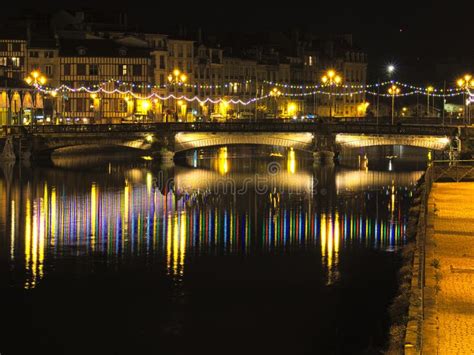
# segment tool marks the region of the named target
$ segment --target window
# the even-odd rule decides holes
[[[64,64],[63,67],[63,74],[66,75],[71,75],[71,64]]]
[[[136,76],[141,76],[142,74],[142,65],[133,65],[133,75]]]
[[[21,44],[19,43],[12,43],[12,51],[17,52],[21,51]]]
[[[8,52],[8,44],[5,42],[0,42],[0,51],[6,52],[7,50]]]
[[[37,51],[30,51],[29,56],[32,58],[38,58],[39,56],[39,52]]]
[[[164,55],[160,55],[159,62],[159,68],[161,69],[165,69],[165,57]]]
[[[12,57],[11,59],[13,67],[20,67],[20,58],[18,57]]]
[[[161,86],[165,84],[164,74],[160,74],[159,79],[159,85]]]
[[[76,101],[76,111],[81,112],[82,112],[86,111],[85,106],[85,100],[82,98],[78,98]]]
[[[77,75],[86,75],[86,65],[84,64],[77,64],[77,69],[76,67]]]
[[[121,64],[120,66],[119,64],[118,72],[119,70],[119,75],[125,76],[128,75],[128,66],[125,64]]]
[[[121,112],[127,112],[127,103],[126,101],[122,99],[118,99],[118,111]]]
[[[47,58],[53,58],[54,56],[54,52],[52,51],[45,51],[44,53],[44,57]]]
[[[0,66],[6,66],[7,64],[7,58],[5,57],[0,57]]]
[[[49,76],[52,76],[53,72],[53,66],[51,65],[46,65],[45,68],[45,74]]]
[[[178,51],[177,49],[178,55],[178,57],[183,57],[183,46],[181,45],[177,45]]]
[[[94,76],[100,75],[99,74],[99,68],[97,64],[90,64],[89,67],[89,75]]]

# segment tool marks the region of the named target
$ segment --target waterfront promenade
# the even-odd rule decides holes
[[[474,354],[474,182],[461,182],[459,183],[434,183],[429,199],[426,260],[425,321],[423,331],[423,354]]]

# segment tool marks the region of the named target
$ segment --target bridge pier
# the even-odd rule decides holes
[[[313,153],[314,163],[317,164],[329,165],[334,164],[334,160],[335,154],[333,151],[326,150],[324,151],[318,151]]]
[[[173,162],[175,154],[174,152],[168,149],[164,148],[160,149],[160,150],[158,154],[160,157],[162,162],[167,163]]]

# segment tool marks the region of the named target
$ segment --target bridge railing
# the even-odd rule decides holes
[[[176,122],[168,123],[164,122],[156,123],[96,124],[61,125],[2,126],[0,134],[66,134],[128,132],[249,132],[306,132],[327,134],[332,133],[377,134],[401,134],[445,136],[453,136],[458,135],[458,128],[451,126],[439,126],[404,124],[393,125],[389,124],[376,124],[359,121],[353,122],[348,121],[342,122],[273,122],[224,122],[220,123],[212,122]]]
[[[474,181],[474,160],[436,160],[432,162],[432,176],[433,182],[455,182],[470,181]]]

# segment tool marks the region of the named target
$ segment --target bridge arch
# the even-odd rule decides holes
[[[312,152],[314,151],[313,135],[310,133],[220,133],[178,133],[175,137],[175,153],[183,152],[189,150],[212,147],[235,145],[261,145],[274,146]]]
[[[103,137],[82,135],[75,137],[65,137],[55,138],[49,137],[46,139],[38,138],[33,141],[33,150],[38,154],[44,154],[56,152],[71,152],[84,150],[91,151],[97,150],[99,153],[101,149],[113,147],[140,150],[146,151],[152,149],[152,142],[147,140],[146,136],[141,135],[124,138],[123,136],[115,137]]]
[[[342,148],[357,148],[381,146],[398,145],[409,146],[434,150],[445,150],[450,144],[450,139],[446,136],[429,136],[415,135],[411,136],[401,135],[365,135],[343,134],[336,134],[336,144]]]

